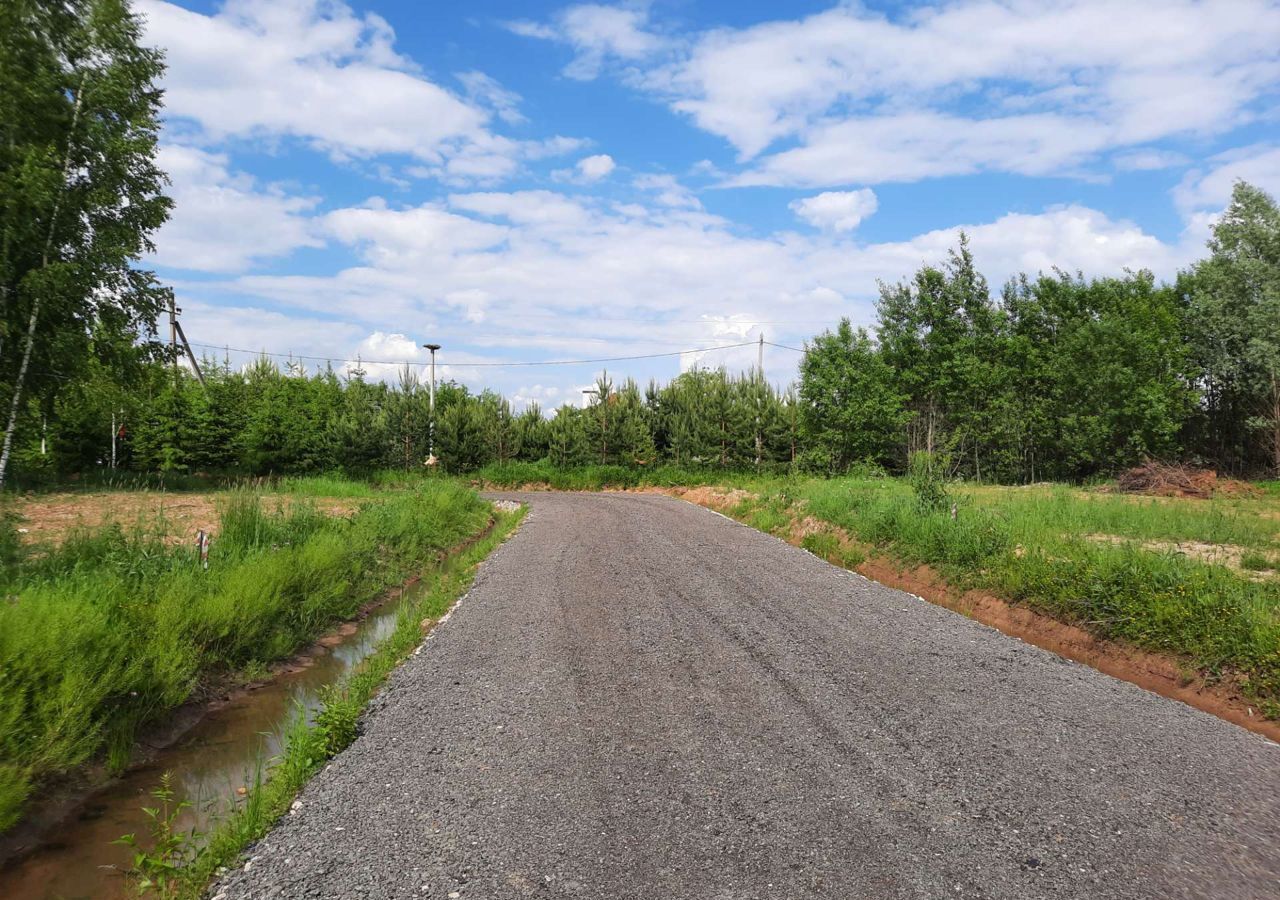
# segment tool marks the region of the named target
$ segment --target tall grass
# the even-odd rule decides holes
[[[489,507],[472,492],[454,482],[434,479],[406,492],[389,493],[365,505],[354,518],[326,517],[303,502],[271,510],[251,491],[232,492],[222,503],[220,532],[214,542],[207,571],[189,547],[173,547],[144,532],[128,533],[117,525],[74,535],[58,549],[7,565],[0,575],[0,739],[0,831],[14,824],[33,785],[106,753],[108,764],[124,764],[138,728],[190,698],[206,676],[284,657],[332,621],[351,616],[364,603],[435,554],[477,532],[487,520]]]
[[[196,898],[202,896],[209,881],[221,867],[233,864],[247,845],[263,836],[286,810],[301,787],[331,758],[356,739],[358,717],[388,676],[422,640],[422,621],[441,616],[473,581],[476,566],[515,529],[525,512],[501,513],[495,529],[460,554],[446,558],[427,580],[428,589],[400,607],[394,632],[341,683],[331,687],[312,725],[299,715],[287,731],[284,751],[270,768],[267,779],[258,781],[238,808],[207,835],[207,843],[197,851],[190,865],[179,874],[178,896]]]

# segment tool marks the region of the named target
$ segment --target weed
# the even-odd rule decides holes
[[[1242,554],[1240,564],[1243,569],[1255,571],[1264,571],[1272,569],[1276,567],[1276,563],[1263,553],[1255,550],[1250,550]]]
[[[816,532],[805,535],[801,541],[801,546],[819,558],[830,561],[836,561],[840,556],[840,548],[839,541],[835,535],[828,532]]]
[[[134,849],[132,876],[139,891],[165,898],[177,897],[184,883],[183,873],[199,856],[199,835],[194,829],[185,832],[177,826],[180,818],[191,805],[185,801],[176,801],[169,772],[161,776],[161,784],[150,794],[157,802],[156,806],[142,808],[150,820],[150,847],[144,847],[133,833],[126,835],[114,842]]]
[[[944,475],[945,461],[939,454],[920,451],[911,454],[909,462],[910,483],[915,494],[918,509],[925,513],[933,513],[947,509],[951,503],[951,498],[946,488]]]
[[[1142,541],[1160,540],[1232,543],[1249,548],[1245,565],[1271,567],[1268,551],[1276,542],[1275,500],[1156,501],[1104,495],[1061,486],[1026,488],[952,487],[951,492],[959,514],[952,520],[949,506],[921,502],[917,484],[897,479],[848,478],[784,485],[759,482],[752,487],[764,505],[772,493],[790,492],[804,502],[808,513],[903,561],[935,565],[958,584],[986,589],[1109,637],[1180,658],[1198,672],[1231,671],[1243,680],[1250,697],[1280,702],[1280,582],[1249,580],[1225,568],[1175,554],[1144,550]],[[1087,539],[1099,532],[1133,539],[1116,544]]]

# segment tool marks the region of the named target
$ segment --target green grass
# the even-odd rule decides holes
[[[471,491],[449,480],[430,480],[412,490],[379,494],[350,519],[322,515],[307,503],[291,503],[286,511],[266,508],[258,495],[242,489],[225,496],[208,570],[201,568],[191,548],[169,546],[145,531],[127,532],[118,525],[72,535],[60,548],[23,556],[0,570],[0,826],[0,831],[14,825],[33,787],[102,756],[116,768],[124,763],[138,729],[190,698],[203,679],[285,657],[333,621],[352,616],[361,605],[423,563],[480,530],[488,520],[490,508]]]
[[[341,476],[329,475],[302,477],[288,477],[280,479],[275,489],[284,494],[306,497],[348,498],[364,498],[376,496],[378,490],[368,481],[355,481]]]
[[[513,513],[499,514],[496,527],[480,540],[454,556],[447,557],[427,579],[429,587],[418,599],[401,607],[395,631],[341,683],[330,690],[312,726],[299,717],[289,728],[283,753],[269,768],[268,777],[253,786],[243,805],[209,832],[204,846],[181,874],[179,896],[195,898],[202,896],[207,885],[221,867],[234,864],[248,845],[263,836],[288,808],[299,790],[328,760],[355,740],[358,717],[388,676],[422,640],[422,619],[440,617],[471,584],[476,566],[510,535],[523,517],[523,509]]]

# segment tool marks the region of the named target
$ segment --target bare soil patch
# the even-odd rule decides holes
[[[1249,548],[1227,544],[1217,544],[1195,541],[1137,540],[1118,535],[1093,533],[1081,535],[1085,539],[1093,542],[1122,546],[1131,543],[1151,552],[1180,554],[1205,563],[1226,566],[1242,576],[1257,581],[1265,581],[1277,574],[1273,569],[1251,570],[1243,567],[1243,557],[1250,552]]]
[[[158,491],[122,491],[95,493],[66,492],[22,497],[17,504],[17,511],[22,518],[19,529],[24,541],[31,544],[61,544],[73,531],[99,528],[111,522],[127,527],[137,526],[158,535],[167,543],[178,544],[193,540],[199,529],[215,535],[219,526],[218,493],[173,493]],[[263,495],[264,504],[271,509],[277,504],[287,509],[293,503],[313,502],[318,510],[327,515],[348,516],[359,510],[359,501],[349,498],[297,498],[285,495]]]

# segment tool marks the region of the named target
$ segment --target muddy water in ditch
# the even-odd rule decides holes
[[[244,799],[238,790],[252,784],[265,762],[280,753],[287,724],[302,710],[309,716],[318,710],[322,689],[340,679],[395,629],[399,607],[423,588],[414,585],[388,599],[361,622],[335,631],[295,667],[260,688],[242,693],[202,718],[175,743],[157,753],[153,760],[84,798],[63,820],[51,828],[37,847],[0,871],[0,896],[8,900],[48,900],[52,898],[121,898],[131,896],[131,886],[124,873],[130,864],[131,851],[112,842],[128,832],[146,838],[148,820],[141,807],[154,804],[150,795],[165,772],[172,773],[172,787],[178,797],[193,804],[181,819],[182,828],[204,827]]]

